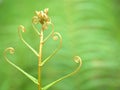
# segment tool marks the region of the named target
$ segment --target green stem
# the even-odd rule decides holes
[[[42,53],[43,41],[43,30],[42,28],[40,35],[40,43],[39,50],[38,63],[38,84],[39,82],[38,86],[38,90],[41,90],[42,89],[41,84],[41,67],[42,57]]]

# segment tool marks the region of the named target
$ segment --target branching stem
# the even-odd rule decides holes
[[[42,88],[41,79],[42,66],[49,60],[59,51],[62,46],[62,35],[61,37],[60,33],[56,32],[54,32],[54,26],[51,22],[51,20],[49,16],[48,15],[48,8],[47,8],[45,9],[43,10],[45,11],[38,11],[34,12],[36,13],[36,16],[33,17],[32,24],[33,28],[37,34],[38,34],[40,39],[39,44],[39,53],[26,42],[22,36],[22,32],[25,32],[26,31],[24,26],[22,25],[21,24],[18,28],[18,33],[21,40],[38,58],[38,79],[37,79],[31,75],[26,72],[22,69],[13,63],[8,59],[6,55],[7,51],[9,51],[11,55],[12,54],[14,53],[14,48],[10,47],[5,49],[4,53],[4,57],[6,61],[14,67],[21,72],[36,84],[38,85],[38,90],[46,90],[55,84],[73,75],[78,72],[81,67],[82,63],[81,58],[79,56],[75,56],[74,59],[75,62],[80,64],[79,65],[73,72],[72,72],[58,79],[43,87]],[[43,46],[45,43],[52,35],[53,40],[59,40],[59,44],[57,48],[53,51],[53,53],[44,60],[42,60],[42,55],[43,57],[42,52]],[[44,30],[47,30],[49,25],[52,27],[52,31],[50,32],[46,38],[44,38]],[[40,32],[39,30],[36,26],[36,24],[41,24],[41,27],[42,25]]]

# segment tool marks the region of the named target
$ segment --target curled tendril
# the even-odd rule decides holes
[[[37,24],[39,23],[39,18],[37,16],[33,16],[32,23]]]
[[[62,46],[62,35],[61,37],[60,33],[56,32],[54,32],[52,36],[53,38],[53,40],[58,40],[58,37],[60,39],[59,46],[55,49],[53,53],[44,60],[43,61],[41,64],[42,67],[44,64],[45,63],[49,60],[59,51]]]
[[[52,30],[48,36],[43,40],[43,44],[44,43],[51,37],[52,34],[53,36],[54,30],[54,25],[51,23],[49,23],[47,24],[52,26]]]
[[[35,25],[39,23],[39,18],[36,16],[34,16],[32,20],[32,26],[35,31],[39,36],[40,34],[36,26]]]
[[[62,80],[67,78],[75,74],[79,71],[81,66],[82,66],[82,61],[80,57],[79,56],[75,56],[74,59],[75,62],[78,63],[79,63],[79,65],[73,72],[62,77],[56,80],[42,88],[42,90],[46,90],[55,84],[61,81]]]
[[[8,58],[6,56],[7,51],[9,51],[10,54],[14,54],[15,50],[14,48],[10,47],[8,48],[6,48],[4,52],[4,57],[7,62],[14,66],[16,64],[14,64],[8,60]]]
[[[22,36],[21,31],[22,29],[22,32],[25,32],[25,29],[23,25],[20,25],[18,28],[18,33],[20,38],[25,45],[32,51],[33,51],[34,54],[38,56],[40,55],[28,44],[25,40],[24,40]]]
[[[18,28],[18,30],[22,30],[22,32],[25,32],[26,31],[24,26],[22,25],[21,24]],[[22,37],[20,34],[18,35],[21,37]]]
[[[19,67],[13,63],[7,58],[6,53],[9,51],[10,54],[14,54],[15,50],[14,48],[10,47],[8,48],[6,48],[3,54],[4,54],[4,57],[7,62],[21,72],[31,80],[36,84],[38,85],[38,80],[23,70]]]
[[[6,53],[8,50],[10,54],[14,54],[15,50],[14,48],[10,47],[8,48],[6,48],[4,52],[4,57],[7,61]]]
[[[76,63],[78,63],[82,64],[81,58],[78,56],[74,56],[74,58],[73,58]]]

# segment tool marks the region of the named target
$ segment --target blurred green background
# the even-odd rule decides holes
[[[120,30],[120,0],[0,0],[0,90],[37,90],[37,86],[26,77],[6,62],[3,57],[3,53],[4,49],[10,46],[15,48],[16,52],[15,54],[9,57],[11,60],[27,72],[36,77],[37,77],[37,58],[20,40],[18,36],[17,29],[20,24],[22,24],[26,27],[27,31],[23,35],[26,41],[34,48],[38,51],[39,43],[39,38],[36,34],[32,28],[31,23],[32,18],[35,14],[35,10],[42,10],[47,7],[49,8],[49,14],[55,26],[55,31],[60,32],[63,38],[63,45],[61,50],[43,67],[42,80],[42,84],[43,86],[72,71],[78,66],[72,60],[73,56],[78,55],[82,58],[83,62],[82,68],[81,68],[80,72],[73,76],[57,84],[48,90],[120,90],[120,34],[119,36]],[[45,58],[54,50],[57,45],[57,43],[51,40],[44,46],[43,58]]]

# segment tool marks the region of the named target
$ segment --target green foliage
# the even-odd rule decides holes
[[[63,42],[63,46],[60,52],[48,63],[42,68],[44,69],[42,77],[44,78],[43,85],[45,85],[58,78],[72,71],[75,67],[72,63],[71,59],[75,54],[80,55],[83,61],[83,66],[81,71],[76,75],[63,82],[61,82],[55,86],[49,89],[52,90],[104,90],[119,90],[120,86],[120,78],[119,71],[120,71],[119,67],[120,57],[119,52],[120,54],[119,44],[120,46],[119,25],[120,20],[119,13],[120,9],[118,0],[62,0],[58,1],[54,0],[47,1],[49,0],[33,1],[24,0],[18,1],[14,0],[8,1],[10,0],[4,0],[0,2],[0,12],[1,10],[0,19],[0,65],[0,90],[35,90],[36,86],[27,79],[16,70],[12,68],[4,61],[2,53],[6,47],[11,46],[15,47],[16,53],[14,57],[12,58],[15,63],[22,67],[26,71],[31,73],[32,75],[37,76],[37,58],[21,43],[18,38],[17,33],[17,28],[19,24],[23,24],[29,29],[24,37],[37,51],[38,47],[37,35],[33,32],[30,19],[34,14],[30,14],[36,10],[40,10],[47,7],[52,11],[48,14],[51,16],[55,26],[55,30],[61,32],[64,39]],[[51,52],[51,51],[55,46],[52,41],[48,42],[49,47],[45,46],[44,49],[44,58],[48,56]]]

